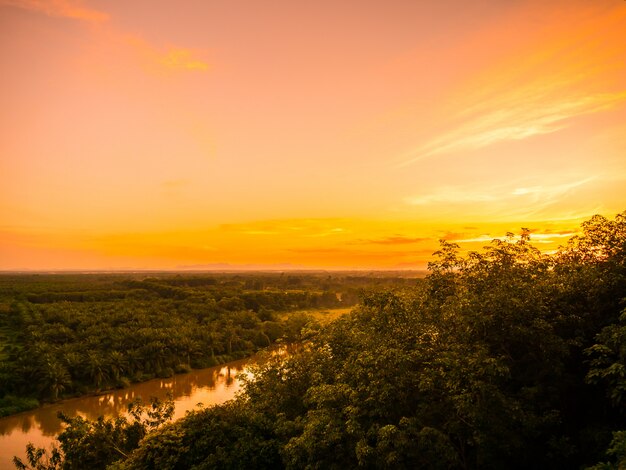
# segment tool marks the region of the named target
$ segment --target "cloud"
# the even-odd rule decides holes
[[[112,28],[109,23],[105,28],[94,29],[91,33],[99,35],[111,45],[125,49],[129,49],[139,55],[140,59],[151,66],[166,70],[177,71],[205,71],[209,69],[209,64],[200,57],[200,52],[189,48],[171,45],[163,47],[158,47],[136,35],[126,33]],[[91,23],[100,23],[109,19],[109,14],[86,6],[82,0],[0,0],[0,5],[6,5],[38,13],[52,17],[73,19]],[[120,55],[117,50],[111,54]]]
[[[573,20],[574,26],[563,20],[568,27],[538,36],[519,51],[512,53],[474,77],[449,97],[452,108],[445,113],[447,121],[441,124],[437,133],[430,139],[401,156],[396,166],[403,167],[433,156],[481,149],[501,142],[522,140],[556,132],[570,126],[576,118],[607,111],[626,102],[626,89],[622,77],[626,61],[626,53],[614,43],[626,26],[626,9],[621,7],[603,16]]]
[[[281,232],[266,230],[247,230],[242,232],[240,232],[246,235],[276,235],[280,233]]]
[[[569,231],[564,231],[561,233],[537,233],[531,231],[530,238],[531,236],[531,240],[540,241],[552,241],[558,238],[570,238],[578,233],[577,232]]]
[[[626,101],[626,91],[615,93],[601,93],[589,96],[572,98],[546,104],[541,99],[531,100],[528,95],[519,97],[519,102],[509,109],[498,109],[498,102],[491,103],[495,110],[485,112],[480,116],[473,116],[466,124],[446,133],[417,149],[412,156],[398,166],[402,167],[433,155],[458,151],[480,149],[506,140],[520,140],[539,135],[552,133],[567,127],[569,119],[606,110]]]
[[[345,229],[338,227],[333,227],[335,228],[331,228],[324,230],[314,232],[316,233],[311,233],[305,236],[315,238],[332,236],[344,234],[346,231]]]
[[[409,197],[404,200],[410,205],[421,206],[436,204],[474,203],[481,202],[488,202],[498,200],[498,195],[493,193],[482,190],[449,186],[438,187],[433,193]]]
[[[606,213],[607,208],[602,206],[605,197],[614,197],[614,193],[607,189],[608,181],[605,177],[576,178],[569,181],[553,181],[554,175],[548,175],[536,178],[529,184],[529,180],[490,185],[461,185],[453,187],[446,186],[435,188],[427,192],[413,195],[404,199],[407,209],[422,216],[441,217],[457,216],[461,213],[470,220],[524,220],[528,221],[545,220],[578,220],[596,213]],[[577,207],[577,212],[570,211],[573,206]]]
[[[407,237],[398,235],[379,239],[358,240],[351,244],[369,244],[392,245],[398,245],[413,244],[431,240],[430,238],[418,237],[419,238]]]
[[[348,252],[353,253],[353,251],[342,248],[332,247],[299,247],[297,248],[287,248],[286,252],[287,251],[296,253],[317,254],[334,254],[339,253],[343,254]]]
[[[520,187],[516,188],[511,192],[510,196],[514,198],[521,197],[531,198],[535,202],[543,201],[550,202],[574,189],[585,185],[596,179],[593,177],[586,178],[566,183],[552,185],[542,186]]]
[[[447,232],[439,238],[444,240],[459,243],[490,243],[493,239],[504,240],[510,237],[502,235],[502,231],[496,236],[492,235],[493,230],[489,230],[481,233]],[[530,238],[533,243],[540,244],[554,244],[565,238],[569,238],[577,234],[577,229],[563,229],[559,230],[545,229],[530,229]],[[513,240],[518,240],[521,238],[519,234],[522,230],[520,227],[519,232],[515,230]]]
[[[531,232],[530,237],[531,242],[542,244],[551,244],[556,242],[561,238],[570,238],[577,233],[570,231],[569,232],[559,233],[539,233]],[[483,234],[476,237],[466,238],[452,238],[448,240],[458,243],[488,243],[496,239],[501,240],[505,240],[507,236],[492,236],[488,234]],[[518,240],[522,237],[515,235],[512,240]]]
[[[203,71],[209,68],[208,63],[194,57],[192,50],[181,48],[169,48],[158,57],[158,62],[166,68],[175,69],[199,70]]]
[[[540,231],[542,232],[537,232],[531,229],[531,233],[536,234],[533,236],[537,236],[537,234],[549,235],[558,236],[571,236],[575,234],[576,234],[576,232],[572,230],[552,230],[549,229],[545,230]]]
[[[209,64],[199,57],[200,52],[193,49],[173,46],[169,46],[161,48],[154,45],[140,37],[135,35],[126,35],[125,42],[132,47],[137,54],[141,57],[144,62],[152,66],[167,70],[190,71],[205,71],[209,69]]]
[[[238,233],[248,235],[275,235],[283,232],[280,222],[274,221],[260,221],[256,222],[227,224],[222,224],[219,226],[219,230],[232,233]]]
[[[382,248],[378,251],[364,249],[362,250],[349,249],[342,247],[327,247],[319,246],[317,247],[302,247],[286,248],[286,252],[323,257],[331,256],[337,259],[351,260],[384,260],[393,261],[393,258],[401,258],[405,256],[405,252],[391,254],[388,250]],[[432,254],[434,248],[427,248],[418,250],[411,250],[410,255],[415,256],[427,256]]]
[[[590,183],[596,178],[590,177],[565,183],[514,187],[513,189],[502,186],[497,186],[489,188],[461,187],[443,186],[430,193],[406,198],[405,203],[416,206],[488,203],[505,203],[509,205],[516,202],[527,203],[531,202],[535,204],[547,205],[575,189]]]
[[[459,239],[461,239],[467,237],[467,233],[451,232],[447,232],[442,236],[441,235],[440,239],[453,241]]]
[[[453,238],[445,239],[452,242],[461,243],[476,243],[480,242],[482,243],[486,242],[490,242],[495,239],[502,239],[506,237],[493,237],[488,234],[484,234],[479,236],[470,238],[457,239]]]
[[[43,14],[48,16],[55,17],[68,18],[90,22],[100,22],[105,21],[109,18],[108,14],[97,10],[86,7],[81,0],[0,0],[0,5],[4,5],[11,6]]]

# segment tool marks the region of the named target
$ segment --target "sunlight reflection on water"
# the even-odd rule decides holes
[[[115,417],[126,413],[128,403],[140,396],[147,403],[150,397],[165,398],[170,391],[173,395],[175,406],[174,420],[184,416],[187,411],[195,409],[200,402],[205,406],[222,403],[232,398],[241,387],[241,381],[236,375],[247,371],[246,367],[258,361],[257,356],[206,369],[197,370],[165,379],[156,379],[133,385],[125,389],[111,391],[101,395],[70,399],[33,410],[0,419],[0,469],[13,469],[12,459],[14,455],[25,456],[25,446],[30,442],[40,447],[48,447],[54,440],[54,436],[61,431],[61,423],[57,416],[58,411],[62,411],[69,416],[81,416],[88,419],[95,419],[99,416]]]

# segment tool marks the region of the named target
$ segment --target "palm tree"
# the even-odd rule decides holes
[[[53,358],[47,358],[44,363],[39,375],[39,379],[41,382],[41,388],[44,392],[56,400],[66,387],[71,385],[71,378],[69,373],[65,367],[59,362]]]
[[[126,358],[122,352],[118,351],[112,351],[109,355],[108,360],[108,364],[111,378],[117,381],[119,380],[121,375],[127,371],[128,365]]]
[[[94,351],[90,351],[87,356],[86,367],[88,375],[96,388],[100,389],[103,384],[108,380],[108,372],[106,363],[103,359],[98,353]]]
[[[62,359],[64,365],[68,370],[74,379],[79,378],[84,375],[83,357],[77,352],[71,351],[63,354]]]

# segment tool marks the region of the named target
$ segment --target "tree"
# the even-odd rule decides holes
[[[173,401],[170,395],[165,403],[153,398],[149,406],[144,405],[139,399],[129,404],[128,412],[131,419],[124,417],[109,419],[101,417],[94,421],[87,420],[79,416],[71,418],[59,412],[59,418],[65,423],[66,427],[57,438],[59,445],[53,447],[49,456],[45,449],[34,447],[31,443],[27,447],[27,464],[15,456],[14,463],[18,469],[47,470],[81,470],[86,468],[103,470],[120,459],[126,459],[131,452],[138,447],[142,439],[149,433],[157,430],[172,418],[174,409]]]
[[[51,357],[47,357],[39,370],[38,377],[42,391],[45,394],[56,400],[63,391],[72,384],[70,375],[64,366]]]
[[[85,364],[88,376],[97,388],[99,389],[109,380],[107,364],[97,351],[89,351],[87,355]]]

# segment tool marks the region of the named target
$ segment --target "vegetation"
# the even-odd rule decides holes
[[[130,452],[138,446],[140,441],[150,432],[156,430],[173,417],[174,405],[171,395],[165,403],[153,398],[147,407],[139,398],[128,405],[129,418],[121,417],[114,419],[106,419],[101,417],[92,423],[79,416],[72,418],[59,413],[59,417],[67,426],[58,439],[61,448],[55,446],[49,451],[35,448],[31,443],[26,448],[27,463],[16,457],[14,461],[16,468],[23,470],[33,468],[39,470],[53,470],[60,467],[80,470],[86,468],[104,468],[122,458],[126,458]]]
[[[160,426],[135,443],[136,447],[99,462],[89,461],[91,468],[137,469],[240,468],[582,468],[606,469],[626,467],[626,212],[611,220],[596,216],[582,225],[582,233],[553,255],[544,255],[532,246],[528,230],[519,237],[496,240],[482,252],[461,256],[457,245],[443,242],[424,282],[416,283],[412,289],[396,289],[367,293],[357,308],[306,337],[299,353],[262,364],[236,401],[189,413],[184,419]],[[65,430],[59,437],[62,447],[53,466],[40,467],[34,450],[32,468],[78,468],[92,448],[79,442],[68,442]]]
[[[22,397],[17,397],[10,395],[0,398],[0,417],[6,416],[35,408],[39,406],[39,402],[36,398]]]
[[[293,311],[343,308],[354,305],[362,288],[378,280],[370,276],[315,274],[256,274],[216,274],[160,275],[130,274],[0,275],[0,416],[37,406],[39,400],[50,400],[126,385],[130,383],[210,366],[248,355],[282,338],[292,341],[298,340],[301,327],[311,319],[311,314],[287,314]],[[401,284],[405,282],[404,278],[390,276],[381,281]]]

